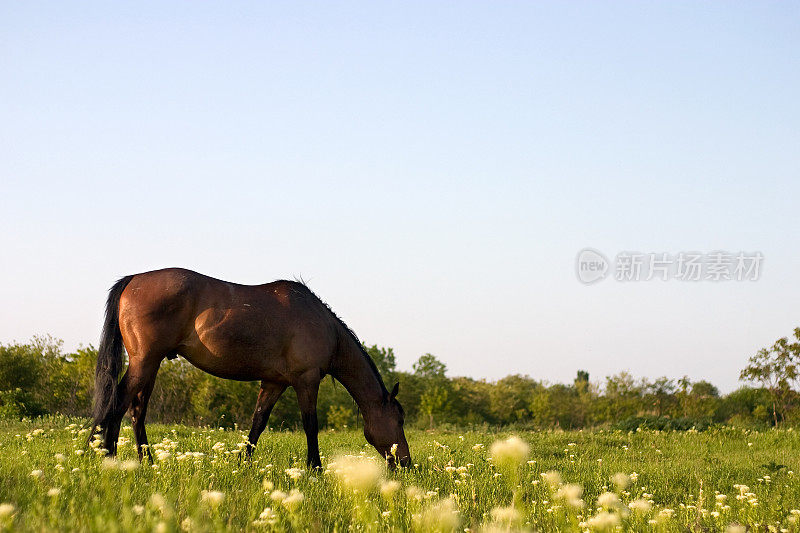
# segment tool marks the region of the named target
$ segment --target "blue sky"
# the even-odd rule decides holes
[[[97,341],[106,289],[122,274],[180,265],[227,280],[254,283],[301,276],[368,342],[394,347],[404,370],[426,351],[439,356],[454,374],[494,379],[513,372],[551,381],[570,381],[579,367],[596,379],[626,369],[638,376],[703,377],[730,391],[749,355],[798,326],[800,127],[800,6],[779,2],[543,3],[501,2],[332,3],[3,2],[0,6],[0,250],[0,341],[25,340],[35,333],[52,333],[71,347]],[[605,252],[760,251],[765,256],[761,280],[741,283],[613,282],[584,286],[575,279],[574,256],[587,245]]]

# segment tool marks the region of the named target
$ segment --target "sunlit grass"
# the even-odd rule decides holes
[[[390,472],[358,431],[322,432],[323,471],[305,470],[305,439],[303,433],[265,432],[250,463],[242,460],[245,432],[151,424],[148,429],[156,463],[137,463],[131,430],[123,429],[118,460],[105,459],[100,450],[86,447],[81,421],[53,418],[26,422],[0,422],[0,528],[22,531],[87,531],[339,530],[505,530],[574,531],[594,530],[723,531],[741,526],[754,530],[798,531],[800,487],[794,472],[800,470],[800,435],[790,430],[757,433],[730,428],[699,432],[517,432],[517,440],[507,433],[409,431],[408,436],[416,468]]]

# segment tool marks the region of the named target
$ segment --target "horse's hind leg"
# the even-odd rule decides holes
[[[152,454],[150,450],[145,429],[145,419],[149,400],[152,393],[155,382],[155,375],[133,399],[131,407],[131,418],[138,455],[140,462],[143,458],[143,450],[147,455],[152,463]]]
[[[296,391],[304,428],[307,440],[307,466],[314,468],[321,468],[321,461],[319,451],[318,436],[317,400],[318,390],[320,382],[320,372],[316,368],[303,374],[294,386]]]
[[[255,446],[261,434],[265,429],[272,410],[275,404],[287,387],[286,385],[274,383],[262,382],[258,397],[251,428],[248,438],[248,445],[246,451],[246,455],[247,459],[251,458]]]
[[[162,358],[138,357],[131,356],[129,365],[118,387],[118,399],[116,411],[110,415],[106,429],[104,446],[110,456],[116,455],[118,438],[122,419],[135,398],[155,377]]]

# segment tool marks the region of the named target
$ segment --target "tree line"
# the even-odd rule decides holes
[[[457,426],[511,426],[546,429],[573,429],[597,427],[672,429],[702,429],[713,424],[730,424],[751,427],[772,426],[796,422],[798,401],[796,361],[800,360],[800,328],[795,330],[795,340],[782,339],[752,357],[740,377],[759,386],[744,386],[724,396],[710,382],[662,377],[652,380],[635,378],[627,371],[593,382],[587,372],[579,370],[572,383],[546,383],[524,375],[511,375],[496,381],[448,376],[446,365],[431,354],[422,355],[409,371],[397,370],[393,348],[365,346],[388,387],[400,381],[399,399],[406,410],[407,424],[422,428]],[[54,413],[89,417],[97,351],[91,345],[67,353],[61,341],[48,337],[35,337],[27,343],[0,344],[0,417],[31,417]],[[148,410],[148,420],[220,427],[249,427],[259,383],[218,379],[197,369],[181,357],[162,363]],[[320,425],[332,428],[357,427],[360,423],[357,407],[344,388],[329,377],[321,385],[318,403]],[[269,422],[272,428],[296,428],[302,426],[295,396],[289,388],[275,407]]]

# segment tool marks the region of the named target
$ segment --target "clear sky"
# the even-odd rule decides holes
[[[627,369],[635,375],[705,378],[730,391],[749,355],[800,325],[800,182],[800,5],[788,2],[260,2],[1,2],[0,7],[0,343],[50,332],[71,347],[97,342],[107,288],[121,275],[180,265],[231,281],[254,283],[302,276],[366,342],[394,347],[402,370],[427,351],[445,361],[451,374],[495,379],[514,372],[552,381],[571,381],[577,369],[587,369],[594,380]],[[612,257],[618,252],[759,251],[764,255],[762,276],[756,282],[602,282],[586,287],[575,278],[575,254],[590,246]]]

